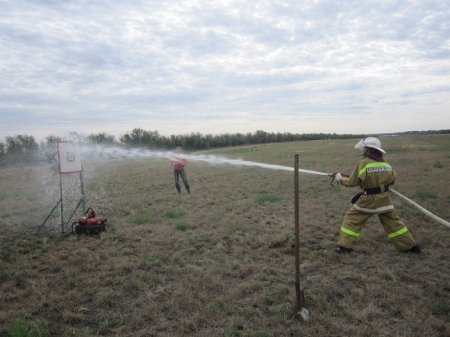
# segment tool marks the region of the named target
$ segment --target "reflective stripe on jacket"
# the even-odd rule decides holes
[[[352,187],[359,186],[362,190],[366,189],[378,187],[386,185],[390,185],[394,183],[396,178],[396,174],[392,167],[387,162],[378,162],[372,159],[366,157],[357,163],[350,177],[347,181],[342,180],[341,185]],[[388,211],[394,208],[390,195],[386,192],[382,192],[382,193],[370,195],[362,195],[353,206],[357,210],[367,213],[380,213]]]

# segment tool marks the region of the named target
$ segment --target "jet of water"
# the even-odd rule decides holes
[[[97,157],[106,159],[123,158],[142,158],[159,158],[171,160],[175,158],[183,158],[190,161],[195,161],[204,162],[215,165],[220,165],[227,164],[237,166],[244,166],[257,167],[274,170],[280,170],[292,172],[295,171],[293,167],[249,161],[238,159],[234,159],[213,155],[189,154],[170,151],[156,150],[152,150],[140,148],[125,148],[114,146],[91,145],[81,147],[81,152],[88,154],[95,154]],[[330,174],[311,170],[299,169],[299,172],[327,176]]]

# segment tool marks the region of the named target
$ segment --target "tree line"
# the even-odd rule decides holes
[[[69,138],[74,138],[83,144],[98,144],[128,147],[140,147],[154,149],[171,149],[180,146],[187,150],[201,150],[222,147],[282,142],[333,139],[363,138],[368,135],[360,134],[312,133],[295,134],[287,132],[279,133],[260,131],[245,133],[230,133],[215,135],[209,134],[193,133],[182,135],[172,135],[168,136],[160,135],[158,131],[145,130],[140,128],[136,128],[118,138],[114,136],[103,132],[89,135],[84,137],[76,133],[71,133]],[[53,136],[46,137],[45,141],[38,144],[33,136],[27,135],[7,136],[4,142],[0,142],[0,165],[46,161],[54,157],[54,146],[61,138]],[[403,132],[397,134],[413,134],[450,133],[450,130],[434,130],[432,131],[415,131]]]

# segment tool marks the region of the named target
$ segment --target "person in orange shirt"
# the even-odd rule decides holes
[[[181,193],[181,189],[179,181],[179,177],[181,176],[181,178],[188,193],[189,195],[190,193],[190,186],[184,169],[187,164],[187,160],[183,158],[179,157],[175,157],[171,160],[171,164],[174,169],[174,175],[175,185],[178,192],[179,193]],[[178,146],[175,150],[175,152],[180,153],[182,152],[182,148]]]

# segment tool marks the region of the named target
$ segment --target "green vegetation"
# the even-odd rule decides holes
[[[234,225],[228,225],[226,228],[225,233],[228,235],[233,235],[231,234],[235,233],[236,229],[236,226]]]
[[[138,225],[151,223],[154,221],[155,217],[155,211],[151,209],[149,209],[140,214],[130,216],[129,218],[131,223]]]
[[[266,194],[261,194],[263,195],[259,195],[256,197],[256,201],[259,203],[270,202],[274,202],[281,201],[283,198],[284,197],[280,195]]]
[[[74,132],[70,133],[74,138],[78,138],[81,143],[89,143],[107,145],[113,145],[165,149],[172,149],[177,146],[181,146],[188,150],[197,150],[260,144],[318,140],[332,140],[362,138],[368,136],[363,134],[328,134],[322,133],[294,134],[287,132],[282,133],[266,132],[261,130],[251,133],[222,134],[218,135],[194,133],[183,135],[162,136],[157,130],[152,131],[136,128],[130,132],[119,137],[119,141],[113,136],[103,132],[84,137]],[[52,154],[54,143],[62,139],[51,135],[46,138],[46,143],[38,145],[34,137],[29,135],[19,135],[12,137],[6,137],[5,142],[0,142],[0,165],[5,165],[21,163],[52,162],[56,159]],[[412,135],[449,134],[450,130],[432,130],[423,132],[411,132],[399,133],[404,135]],[[403,152],[412,150],[408,145],[386,147],[389,152]],[[239,150],[233,149],[234,155],[239,155]],[[43,153],[38,154],[39,148]]]
[[[6,328],[6,332],[8,337],[45,337],[49,336],[49,331],[48,322],[44,320],[36,320],[33,324],[29,324],[22,318],[18,318]]]
[[[438,197],[435,193],[431,192],[423,191],[421,191],[417,193],[417,195],[418,197],[423,200],[428,199],[437,199]]]
[[[267,332],[261,331],[257,331],[251,336],[256,337],[269,337],[269,334]]]
[[[436,315],[446,316],[450,318],[450,301],[447,299],[439,299],[439,301],[433,305],[432,309],[432,313]]]
[[[22,318],[18,318],[6,329],[8,336],[13,337],[28,337],[29,335],[29,330],[27,322],[23,319]]]
[[[164,213],[167,218],[173,219],[182,217],[185,213],[184,211],[178,211],[168,210]]]
[[[175,223],[175,229],[181,231],[185,231],[187,230],[189,226],[187,222],[183,221],[177,221],[179,222]]]
[[[439,169],[444,167],[444,165],[439,161],[438,161],[434,163],[433,166],[435,168],[439,168]]]
[[[156,252],[144,258],[144,264],[145,268],[150,269],[154,268],[155,267],[161,267],[165,262],[166,264],[167,260],[160,252]]]

